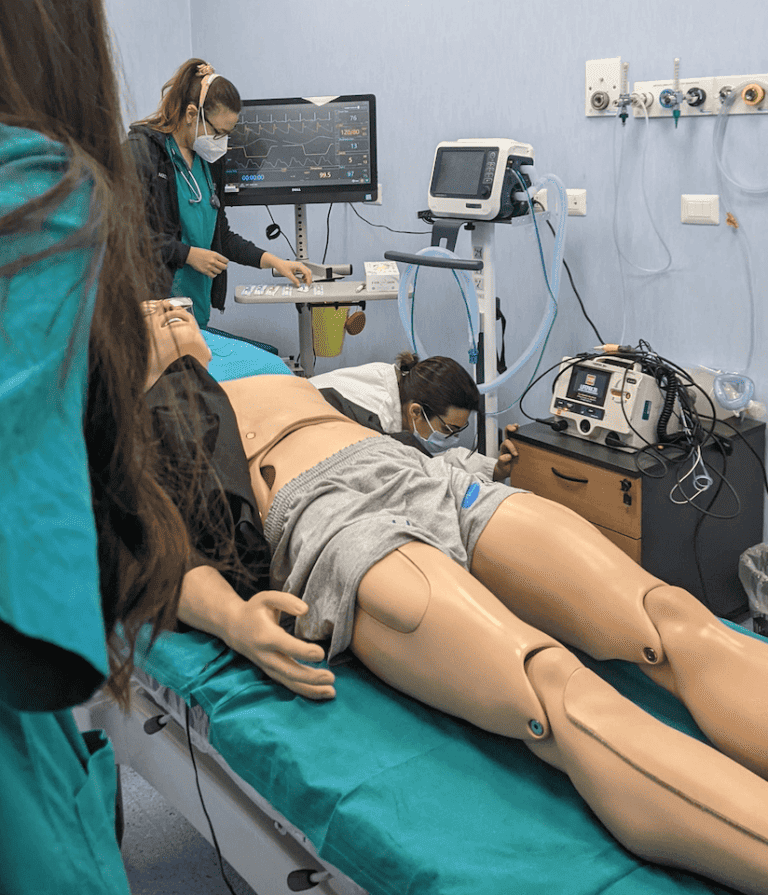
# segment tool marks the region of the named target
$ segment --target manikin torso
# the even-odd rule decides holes
[[[249,463],[252,484],[262,518],[266,517],[275,494],[288,482],[345,447],[370,437],[381,437],[378,433],[363,427],[344,416],[329,405],[317,389],[305,380],[294,376],[275,375],[244,378],[221,383],[236,414],[242,445]],[[314,427],[311,439],[303,430],[308,426]]]

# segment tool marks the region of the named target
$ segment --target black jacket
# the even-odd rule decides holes
[[[168,294],[175,272],[185,265],[190,247],[181,242],[181,227],[174,165],[165,147],[166,135],[144,125],[132,125],[128,138],[128,146],[135,160],[144,189],[149,224],[156,237],[164,268],[160,276],[158,291],[164,295]],[[247,266],[259,267],[264,250],[230,230],[224,207],[224,159],[210,165],[214,187],[220,203],[211,248],[231,261]],[[227,286],[226,270],[212,280],[211,303],[214,308],[223,309],[225,305]]]

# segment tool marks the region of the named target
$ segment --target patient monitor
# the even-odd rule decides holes
[[[657,428],[665,399],[654,377],[641,371],[641,364],[630,359],[612,356],[593,359],[564,357],[554,384],[550,412],[568,423],[567,434],[626,450],[635,450],[660,441]],[[671,416],[667,424],[668,432],[676,431],[679,427],[676,416]]]
[[[479,139],[475,138],[441,143],[437,145],[428,196],[429,209],[434,216],[490,221],[507,219],[528,213],[527,203],[514,199],[514,194],[521,189],[517,174],[521,175],[527,186],[531,186],[531,179],[522,169],[533,164],[533,148],[528,144],[501,138]]]

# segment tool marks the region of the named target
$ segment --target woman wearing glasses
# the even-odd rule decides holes
[[[395,364],[375,363],[333,371],[313,377],[311,381],[331,404],[355,421],[416,447],[430,455],[439,453],[446,462],[487,480],[502,481],[509,476],[512,461],[518,450],[509,438],[503,441],[498,461],[456,445],[459,434],[468,426],[471,413],[480,409],[480,396],[476,385],[467,371],[450,357],[434,356],[421,361],[412,352],[404,351],[397,356]],[[518,427],[507,426],[507,436]]]
[[[226,270],[229,261],[256,268],[271,268],[298,286],[302,277],[307,284],[311,283],[311,272],[301,262],[282,259],[259,248],[230,229],[224,208],[223,158],[227,150],[228,136],[236,126],[241,105],[239,93],[231,82],[215,73],[212,67],[199,58],[184,63],[162,89],[161,103],[153,115],[131,126],[129,141],[144,187],[149,223],[156,236],[163,267],[157,285],[158,295],[191,296],[195,318],[201,327],[208,325],[211,307],[223,310],[226,297]]]

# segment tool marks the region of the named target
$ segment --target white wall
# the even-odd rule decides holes
[[[243,98],[373,92],[378,99],[379,169],[384,191],[384,206],[360,209],[370,220],[396,229],[422,230],[415,213],[424,207],[434,147],[440,140],[476,136],[508,136],[533,144],[539,171],[556,173],[568,186],[587,189],[588,217],[569,218],[566,256],[591,315],[607,341],[620,339],[626,307],[625,341],[644,339],[673,361],[740,369],[745,361],[748,326],[744,262],[734,233],[727,226],[699,227],[680,224],[680,194],[718,192],[712,153],[713,120],[682,120],[676,131],[670,121],[650,120],[646,182],[651,210],[674,258],[668,273],[644,276],[620,265],[611,235],[614,200],[613,159],[623,144],[624,176],[620,213],[627,249],[642,266],[654,267],[664,260],[641,199],[639,173],[645,126],[631,118],[624,129],[614,120],[587,119],[584,114],[585,61],[619,55],[630,64],[630,81],[671,77],[674,56],[681,57],[681,77],[759,73],[767,68],[762,38],[768,25],[768,7],[743,0],[723,5],[705,0],[696,6],[651,0],[638,9],[624,4],[505,0],[337,0],[270,4],[253,0],[226,0],[215,6],[201,0],[130,4],[107,0],[141,114],[156,102],[161,83],[189,53],[205,58],[237,85]],[[533,233],[499,226],[497,286],[509,321],[507,357],[514,357],[528,344],[540,317],[545,294]],[[211,325],[274,342],[284,355],[299,348],[296,315],[292,308],[236,305],[232,297],[235,284],[268,281],[269,274],[232,266],[228,310]],[[379,259],[388,247],[417,252],[430,237],[399,235],[367,227],[346,207],[334,208],[328,261],[353,262],[358,276],[365,260]],[[766,340],[766,255],[761,251],[768,218],[768,200],[737,196],[733,208],[752,244],[757,307],[757,351],[750,371],[763,398],[768,397],[768,366],[760,348]],[[418,327],[431,353],[450,353],[465,362],[461,300],[449,277],[434,274],[422,293],[429,316]],[[347,339],[341,358],[318,361],[318,369],[389,358],[406,345],[394,304],[368,304],[369,325],[361,335]],[[729,124],[729,158],[738,177],[767,183],[768,115],[748,120],[736,115]],[[563,276],[559,317],[547,348],[544,363],[597,344]],[[288,246],[265,242],[266,211],[240,208],[229,211],[231,226],[261,245],[285,254]],[[309,254],[318,261],[324,247],[326,206],[309,207]],[[511,404],[528,381],[532,366],[502,393],[501,400]],[[541,414],[547,407],[546,387],[535,392],[529,408]],[[293,235],[292,210],[275,208],[276,219]],[[468,253],[468,236],[463,235],[456,250]]]
[[[149,115],[159,104],[161,88],[181,62],[192,56],[190,0],[104,0],[106,12],[113,35],[113,42],[121,83],[125,124]]]

